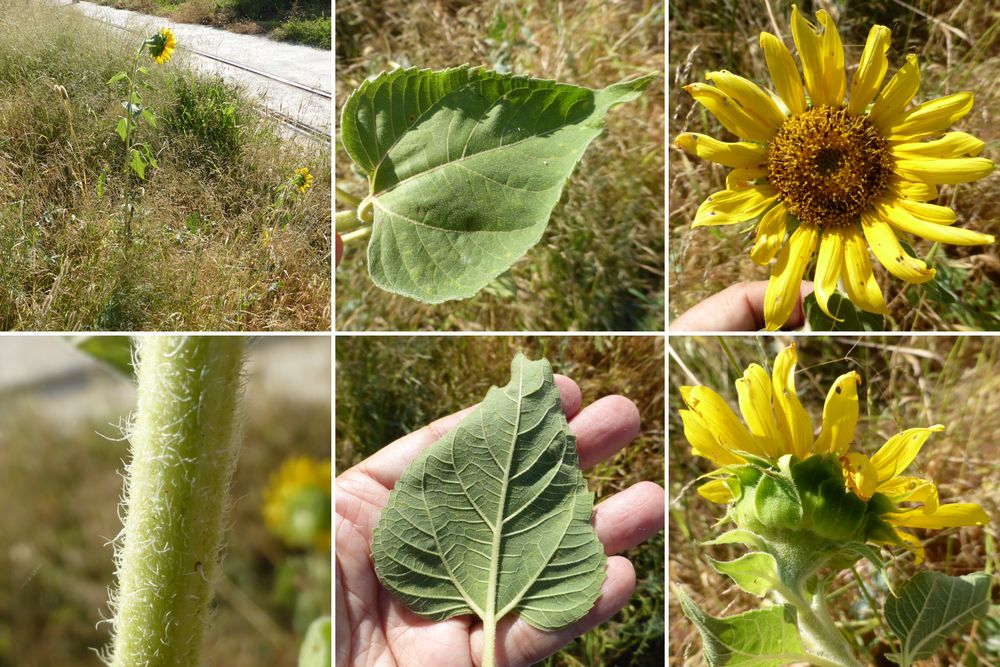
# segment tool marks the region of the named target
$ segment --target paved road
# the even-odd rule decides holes
[[[271,80],[254,73],[232,67],[187,51],[179,50],[175,57],[196,69],[215,74],[242,87],[251,99],[259,98],[267,109],[274,110],[323,131],[329,136],[331,130],[332,104],[330,97],[333,69],[331,52],[304,46],[278,42],[262,36],[237,34],[207,26],[173,23],[166,19],[84,2],[73,3],[69,0],[55,0],[56,4],[69,5],[85,15],[123,29],[150,34],[166,24],[176,34],[179,46],[191,48],[294,83],[325,92],[327,97],[319,96],[283,82]]]

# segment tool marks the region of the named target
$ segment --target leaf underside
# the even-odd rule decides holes
[[[375,224],[367,251],[371,278],[380,288],[428,303],[471,297],[518,259],[540,239],[564,185],[592,139],[602,132],[605,114],[614,106],[635,99],[655,76],[651,75],[598,90],[464,66],[440,71],[401,68],[365,81],[347,100],[342,110],[341,135],[345,150],[368,177]]]
[[[591,523],[593,499],[580,470],[575,439],[568,427],[548,361],[529,361],[519,354],[512,363],[511,382],[502,388],[492,387],[482,403],[453,430],[415,459],[397,483],[372,535],[372,554],[379,581],[410,609],[435,621],[466,614],[498,620],[512,611],[535,628],[554,631],[586,615],[597,599],[604,576],[605,555]]]

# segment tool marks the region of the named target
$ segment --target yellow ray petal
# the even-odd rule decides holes
[[[814,279],[814,285],[817,304],[827,316],[839,322],[843,320],[834,316],[829,310],[828,301],[835,291],[841,275],[843,271],[844,239],[839,229],[833,228],[824,231],[821,238]]]
[[[766,147],[750,142],[723,142],[707,135],[695,133],[683,133],[676,138],[676,145],[691,154],[730,167],[752,167],[766,163],[767,157],[767,151]]]
[[[919,201],[912,201],[908,199],[899,199],[894,202],[914,215],[925,220],[940,225],[951,225],[957,220],[957,216],[954,210],[948,207],[931,204]]]
[[[734,497],[731,490],[724,480],[720,479],[716,479],[701,485],[697,488],[697,492],[703,497],[712,502],[723,504],[727,504],[732,501]]]
[[[936,186],[931,184],[920,182],[907,181],[895,176],[890,184],[890,190],[901,198],[911,199],[923,202],[938,198],[938,190]]]
[[[763,50],[770,75],[776,91],[789,110],[794,114],[802,114],[806,109],[806,100],[801,77],[790,52],[781,40],[774,35],[763,31],[760,36],[760,45]]]
[[[877,97],[868,116],[869,120],[884,134],[888,134],[888,130],[898,118],[903,110],[919,89],[920,81],[920,72],[916,56],[911,54],[906,57],[907,62],[901,67]]]
[[[791,453],[790,447],[787,447],[777,427],[772,407],[770,378],[764,369],[757,364],[751,364],[745,371],[743,376],[736,381],[736,385],[740,409],[745,422],[770,459],[776,460],[786,453]]]
[[[954,184],[970,182],[982,178],[991,173],[995,167],[991,160],[984,158],[954,158],[952,159],[896,159],[895,164],[895,171],[903,178],[909,180],[917,180],[932,184]]]
[[[753,181],[767,177],[768,173],[766,168],[760,167],[753,167],[749,168],[736,168],[729,172],[726,177],[726,186],[728,190],[734,190],[745,189],[754,185]]]
[[[818,29],[801,14],[794,4],[791,23],[793,38],[797,48],[804,75],[806,89],[814,107],[824,104],[834,104],[833,100],[828,98],[824,85],[824,58],[823,37],[819,34]]]
[[[893,124],[889,131],[891,140],[906,137],[913,139],[940,134],[957,121],[969,113],[973,107],[974,95],[969,92],[961,92],[925,102],[906,113],[900,121]]]
[[[762,217],[756,228],[756,237],[754,245],[750,252],[751,260],[760,265],[767,266],[780,249],[785,237],[787,225],[787,210],[780,200],[776,205],[767,211]]]
[[[734,453],[720,443],[712,430],[706,425],[704,420],[696,413],[690,410],[680,410],[685,436],[690,444],[694,454],[705,457],[718,466],[737,465],[745,463],[745,459]]]
[[[813,225],[801,225],[791,236],[787,244],[783,247],[773,268],[765,294],[764,310],[766,327],[769,331],[778,330],[789,318],[798,300],[802,277],[815,250],[819,235],[817,227]]]
[[[896,535],[915,556],[914,564],[919,565],[925,560],[925,549],[921,541],[913,535],[905,531],[895,529]]]
[[[872,100],[884,81],[888,66],[886,53],[890,45],[891,32],[886,26],[876,25],[870,29],[865,48],[860,60],[858,69],[852,79],[850,98],[848,108],[851,113],[860,115]]]
[[[720,90],[731,98],[745,111],[759,120],[765,126],[773,128],[775,132],[784,123],[785,115],[778,107],[769,95],[753,82],[730,72],[723,70],[708,73],[706,79],[717,86]]]
[[[868,312],[883,314],[887,312],[882,293],[873,274],[867,245],[862,235],[855,227],[844,230],[845,243],[843,284],[850,300],[859,307]]]
[[[777,129],[766,126],[754,116],[743,109],[730,97],[714,86],[700,83],[693,83],[684,87],[696,100],[707,108],[719,121],[728,130],[740,138],[764,143],[768,143],[773,137]]]
[[[835,23],[825,10],[819,10],[816,14],[824,29],[821,45],[823,64],[823,82],[827,104],[834,106],[843,106],[846,90],[845,56],[839,32]]]
[[[737,190],[726,190],[713,193],[699,206],[692,227],[715,225],[731,224],[754,218],[759,215],[778,198],[777,192],[770,186],[765,184]]]
[[[951,527],[978,526],[986,525],[989,521],[989,517],[979,505],[972,503],[952,503],[939,506],[936,512],[926,514],[919,508],[902,512],[885,515],[888,521],[896,525],[913,528],[936,529],[942,529]]]
[[[939,424],[926,428],[913,428],[894,435],[870,458],[878,473],[879,482],[883,483],[900,475],[912,462],[931,434],[944,431],[944,426]]]
[[[992,243],[996,240],[992,235],[957,227],[953,227],[933,222],[917,216],[909,209],[899,205],[898,201],[890,201],[877,204],[876,209],[878,215],[895,229],[921,237],[931,241],[956,245],[983,245]]]
[[[967,133],[955,131],[944,134],[941,138],[930,141],[907,141],[896,143],[892,146],[892,151],[895,156],[906,158],[936,158],[975,157],[980,155],[985,145],[983,141]]]
[[[859,412],[857,390],[862,378],[855,370],[839,377],[829,391],[824,407],[821,431],[813,449],[818,453],[832,453],[839,456],[844,454],[854,436]]]
[[[866,212],[861,215],[862,226],[866,240],[880,263],[893,275],[907,282],[917,284],[931,280],[937,272],[933,269],[928,269],[924,261],[911,256],[903,249],[890,225],[872,212]]]
[[[937,488],[930,480],[914,477],[897,477],[878,485],[877,491],[889,497],[894,503],[911,502],[921,502],[924,513],[933,513],[939,507],[939,497]]]
[[[758,455],[764,455],[765,453],[748,430],[739,420],[723,399],[710,388],[702,386],[681,387],[682,398],[687,406],[701,418],[705,427],[712,433],[718,443],[732,452],[747,452]]]
[[[877,474],[867,457],[859,453],[853,452],[840,457],[845,479],[849,489],[860,498],[866,501],[870,500],[876,491],[877,485]]]
[[[791,443],[793,452],[798,458],[806,458],[813,451],[813,429],[810,417],[797,398],[794,377],[794,372],[797,361],[795,345],[793,344],[780,352],[775,360],[772,375],[772,384],[776,423],[786,443]]]

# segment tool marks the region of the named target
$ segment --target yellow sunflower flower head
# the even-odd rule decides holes
[[[742,422],[719,394],[704,386],[681,387],[681,394],[687,409],[679,413],[694,454],[707,458],[719,467],[709,475],[712,479],[697,490],[712,502],[729,504],[731,518],[741,527],[774,541],[803,541],[812,548],[836,550],[847,541],[902,544],[915,551],[919,560],[923,555],[918,539],[900,528],[938,528],[984,525],[989,519],[981,507],[972,503],[939,504],[937,487],[929,480],[903,475],[930,436],[945,429],[940,425],[906,430],[890,438],[872,457],[850,450],[859,414],[857,391],[862,377],[854,370],[837,378],[826,397],[820,431],[816,437],[811,419],[799,401],[794,379],[796,353],[794,344],[779,353],[770,376],[760,365],[752,364],[736,383]]]
[[[291,184],[302,194],[312,187],[314,178],[307,167],[301,167],[303,168],[296,169],[290,180]]]
[[[162,27],[159,31],[149,38],[146,42],[149,52],[150,57],[158,64],[164,64],[170,60],[176,48],[177,43],[175,35],[170,28]]]
[[[871,29],[856,72],[847,86],[844,51],[835,23],[823,9],[816,13],[820,28],[811,23],[793,5],[791,27],[804,79],[786,45],[777,36],[764,32],[759,39],[775,90],[771,94],[747,79],[726,71],[709,72],[706,83],[694,83],[684,88],[741,141],[727,143],[702,134],[683,133],[675,143],[689,153],[732,168],[724,190],[710,195],[698,209],[692,226],[733,224],[759,218],[750,258],[764,267],[773,262],[765,305],[766,329],[778,330],[791,316],[809,260],[816,254],[815,293],[818,306],[834,320],[827,303],[841,281],[849,299],[865,312],[886,313],[883,295],[873,275],[869,249],[890,274],[912,284],[931,280],[936,272],[904,249],[896,235],[902,232],[945,244],[974,245],[994,243],[994,236],[954,226],[955,211],[930,202],[938,197],[937,185],[975,181],[994,171],[993,161],[979,156],[985,143],[964,132],[947,132],[948,128],[972,110],[973,94],[962,92],[910,106],[919,89],[920,73],[916,56],[911,55],[885,85],[891,32],[878,24]]]
[[[267,528],[288,546],[295,548],[314,548],[318,550],[329,550],[331,542],[330,522],[331,518],[331,487],[332,469],[330,460],[322,461],[305,456],[288,458],[272,476],[263,497],[263,514]]]

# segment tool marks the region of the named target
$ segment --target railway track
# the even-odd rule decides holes
[[[315,97],[332,101],[332,92],[311,86],[283,77],[195,48],[178,44],[177,49],[233,69],[241,70],[259,78],[299,90]],[[276,109],[258,106],[258,110],[264,115],[273,119],[297,134],[328,145],[331,144],[330,131],[317,127],[301,119]],[[81,12],[80,14],[90,20],[132,35],[143,36],[143,34],[124,26]]]

